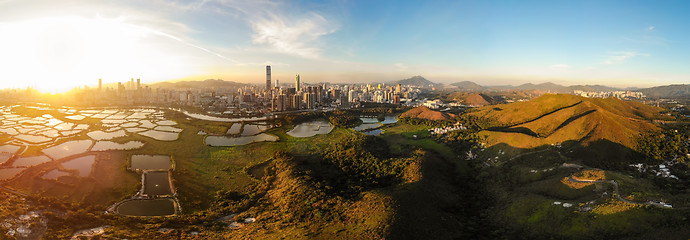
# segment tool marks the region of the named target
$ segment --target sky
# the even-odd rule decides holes
[[[515,85],[524,83],[597,84],[619,87],[641,87],[690,83],[690,13],[690,2],[684,1],[357,1],[342,0],[326,1],[211,0],[191,1],[153,0],[149,1],[0,0],[0,88],[32,87],[48,92],[58,92],[85,85],[95,86],[100,78],[105,83],[123,82],[139,78],[145,83],[168,81],[216,79],[259,84],[265,82],[265,65],[272,65],[272,78],[286,84],[293,82],[295,74],[300,74],[302,82],[366,83],[391,81],[421,75],[434,82],[445,83],[473,81],[481,85]]]

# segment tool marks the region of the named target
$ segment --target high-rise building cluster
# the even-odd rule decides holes
[[[383,84],[378,84],[375,88],[370,84],[363,85],[351,84],[333,84],[321,83],[311,84],[305,83],[298,73],[295,77],[295,83],[294,87],[285,87],[277,85],[270,90],[270,100],[271,110],[275,112],[281,112],[307,109],[328,108],[344,108],[355,107],[362,102],[370,102],[400,104],[403,100],[407,101],[417,98],[420,91],[419,88],[398,84],[393,86],[386,86]]]
[[[641,99],[645,98],[645,96],[642,92],[630,91],[601,91],[597,92],[591,91],[586,91],[576,90],[572,92],[575,95],[592,98],[604,98],[613,97],[621,99]]]
[[[141,79],[135,78],[113,84],[105,84],[102,79],[98,79],[98,88],[85,87],[76,89],[66,96],[77,103],[82,103],[92,105],[160,105],[170,107],[184,107],[188,106],[199,107],[209,112],[224,115],[255,116],[283,112],[336,109],[341,108],[355,108],[367,102],[398,104],[408,104],[418,98],[421,88],[413,86],[403,86],[399,84],[388,85],[384,84],[339,84],[305,81],[299,74],[295,75],[294,84],[286,84],[280,85],[277,79],[272,85],[272,71],[271,66],[266,66],[266,79],[265,86],[260,85],[238,84],[229,83],[224,85],[211,84],[205,85],[200,83],[194,86],[169,84],[155,85],[141,85]],[[35,95],[29,89],[25,91],[6,91],[1,94],[11,99],[25,98]]]

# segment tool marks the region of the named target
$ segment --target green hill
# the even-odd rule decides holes
[[[420,106],[410,110],[400,115],[401,118],[414,118],[430,120],[437,121],[442,121],[449,120],[455,117],[455,115],[447,113],[437,111],[429,109],[429,108],[424,106]]]
[[[412,77],[407,79],[399,80],[392,83],[395,84],[408,85],[421,86],[419,87],[428,86],[433,86],[437,85],[436,83],[432,82],[421,76],[414,76]]]
[[[678,84],[676,85],[660,86],[649,88],[638,90],[644,93],[647,97],[658,98],[674,98],[678,97],[685,98],[690,98],[690,84]]]
[[[485,89],[487,89],[486,88],[476,83],[469,81],[461,81],[463,82],[459,82],[453,83],[450,85],[458,87],[460,90],[469,91],[481,91]]]
[[[544,145],[574,141],[585,146],[592,142],[604,140],[613,142],[634,150],[634,137],[644,131],[657,129],[651,120],[661,118],[660,109],[637,102],[624,101],[613,98],[603,99],[582,97],[564,94],[547,94],[530,101],[484,107],[468,114],[483,119],[485,130],[481,132],[487,139],[487,144],[490,146],[502,143],[519,148],[532,148]]]
[[[485,94],[479,93],[474,93],[476,94],[471,94],[467,96],[463,99],[463,103],[467,105],[476,106],[483,106],[490,105],[496,102],[494,99],[489,96]]]

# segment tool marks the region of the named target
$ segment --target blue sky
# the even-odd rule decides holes
[[[242,82],[262,83],[264,65],[272,65],[274,77],[286,83],[299,73],[305,82],[353,82],[386,81],[421,75],[433,81],[447,83],[468,80],[484,85],[494,85],[551,82],[563,84],[599,84],[624,87],[631,86],[643,87],[676,83],[690,83],[690,16],[690,2],[678,1],[327,1],[208,0],[202,1],[66,1],[0,0],[0,29],[7,37],[0,41],[0,64],[7,67],[0,87],[19,87],[23,84],[61,88],[103,78],[105,82],[125,81],[132,77],[148,82],[171,80],[199,80],[217,78]]]

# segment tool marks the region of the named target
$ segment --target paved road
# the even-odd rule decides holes
[[[516,155],[510,158],[508,161],[511,161],[517,158],[527,155],[534,154],[551,150],[553,150],[549,148],[541,150],[529,152]],[[556,151],[557,152],[558,152],[561,157],[564,159],[566,159],[561,155],[560,154],[560,152]]]
[[[23,197],[27,197],[29,195],[10,189],[5,187],[1,185],[0,184],[0,189],[1,191],[5,191],[12,194],[18,195]]]

